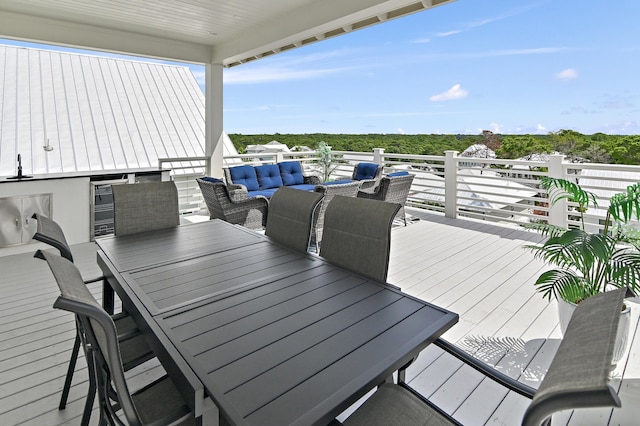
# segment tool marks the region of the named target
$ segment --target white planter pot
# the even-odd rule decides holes
[[[621,312],[619,325],[616,336],[616,342],[614,348],[614,352],[612,360],[612,365],[616,365],[619,360],[623,357],[627,347],[629,336],[631,317],[631,312],[630,305],[626,303],[626,308]],[[577,306],[577,305],[558,299],[558,309],[561,331],[564,336],[568,325],[572,315]]]

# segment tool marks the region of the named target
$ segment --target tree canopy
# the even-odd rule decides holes
[[[320,133],[304,134],[261,134],[255,135],[233,134],[229,135],[239,153],[244,153],[247,145],[265,144],[275,140],[292,148],[296,146],[306,146],[314,150],[322,140],[334,150],[343,151],[369,152],[376,148],[383,148],[388,153],[428,155],[443,155],[445,150],[455,150],[461,152],[471,145],[476,144],[491,145],[499,158],[514,159],[537,153],[561,152],[569,158],[589,162],[623,164],[640,164],[640,135],[609,135],[601,133],[587,135],[571,130],[561,130],[544,135],[503,135],[485,131],[478,135],[421,134],[416,135],[394,134],[324,134]]]

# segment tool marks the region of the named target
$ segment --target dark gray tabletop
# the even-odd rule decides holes
[[[121,272],[193,258],[204,255],[258,243],[264,241],[260,235],[240,227],[232,226],[222,221],[215,220],[154,231],[116,237],[110,236],[97,239],[96,242],[100,250],[104,252],[120,273]]]
[[[186,259],[180,248],[176,247],[180,261],[135,268],[117,273],[122,289],[137,296],[148,312],[147,320],[162,331],[172,350],[177,350],[196,375],[221,411],[232,423],[254,425],[325,424],[415,356],[432,341],[457,322],[457,315],[404,294],[389,286],[371,281],[331,264],[316,256],[296,253],[283,248],[260,235],[254,243],[238,244],[247,232],[222,222],[212,221],[210,225],[223,235],[222,227],[238,236],[227,250],[217,250],[217,243],[211,246],[212,253]],[[110,252],[117,260],[120,255],[115,247],[128,247],[119,243],[110,247]],[[178,232],[191,233],[190,226],[178,228]]]

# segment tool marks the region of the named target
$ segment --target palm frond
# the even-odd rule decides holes
[[[522,225],[523,228],[531,230],[538,232],[543,236],[553,238],[561,235],[565,232],[567,232],[567,229],[559,226],[546,223],[539,223],[526,223]]]
[[[610,198],[610,204],[608,212],[615,220],[625,223],[634,218],[640,219],[640,184],[635,184],[627,187],[626,191],[623,193],[617,193]]]
[[[563,179],[548,177],[543,177],[540,182],[541,186],[548,191],[550,204],[553,205],[559,201],[565,199],[578,203],[582,210],[586,209],[591,201],[594,207],[597,207],[597,196],[593,193],[582,188],[576,183]]]
[[[570,299],[574,293],[579,293],[580,296],[584,296],[589,291],[579,291],[578,288],[585,288],[583,279],[577,275],[572,271],[564,269],[554,269],[545,272],[539,276],[535,284],[540,293],[550,301],[552,297],[557,298],[561,297],[569,302],[576,303],[572,300],[567,300],[565,296]]]

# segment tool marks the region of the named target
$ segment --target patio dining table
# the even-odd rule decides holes
[[[420,351],[457,322],[456,314],[408,295],[384,283],[376,282],[334,265],[315,255],[295,252],[277,244],[265,236],[218,219],[147,233],[97,239],[98,261],[112,287],[122,300],[123,305],[147,333],[158,358],[203,424],[217,424],[221,415],[231,424],[254,425],[325,425],[356,401],[418,355]]]

